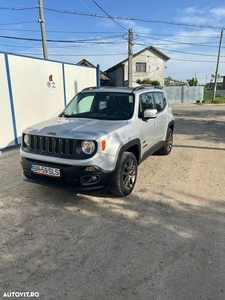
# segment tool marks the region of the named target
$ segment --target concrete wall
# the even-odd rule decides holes
[[[185,103],[194,103],[198,100],[202,101],[204,96],[204,86],[165,86],[164,89],[170,102],[172,103],[174,102]]]
[[[4,149],[11,146],[15,146],[19,144],[21,139],[22,130],[30,125],[34,124],[55,116],[62,111],[65,106],[77,92],[88,86],[97,86],[97,75],[96,68],[85,67],[46,60],[27,57],[9,54],[0,53],[0,93],[1,97],[0,104],[0,150]],[[50,81],[49,75],[52,75],[52,80]]]
[[[217,90],[216,93],[216,95],[225,95],[225,90]]]

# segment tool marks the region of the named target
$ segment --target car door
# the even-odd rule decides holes
[[[167,101],[164,93],[162,92],[155,92],[153,93],[154,97],[155,107],[158,111],[157,120],[157,127],[158,133],[157,131],[158,140],[160,141],[165,140],[165,138],[167,130],[168,122],[167,123],[168,116],[166,108],[167,104]]]
[[[143,113],[145,109],[154,109],[154,106],[153,93],[149,92],[148,93],[144,93],[139,96],[139,104],[138,121],[138,125],[140,128],[139,132],[141,133],[142,153],[142,154],[149,150],[150,149],[156,144],[157,140],[158,129],[157,128],[157,122],[156,118],[151,118],[147,120],[143,120]]]

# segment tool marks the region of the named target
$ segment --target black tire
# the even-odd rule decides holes
[[[129,152],[124,152],[116,168],[114,177],[113,182],[110,189],[111,193],[115,195],[120,197],[129,195],[133,190],[136,182],[137,176],[137,162],[136,158],[134,154]]]
[[[164,145],[160,150],[159,148],[158,153],[162,155],[166,155],[170,154],[171,150],[172,150],[173,140],[173,132],[171,128],[168,128],[166,140]]]

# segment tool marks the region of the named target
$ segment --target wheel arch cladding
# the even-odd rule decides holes
[[[168,128],[170,128],[173,132],[174,130],[174,121],[171,121],[168,126]]]
[[[124,152],[130,152],[134,154],[136,158],[137,162],[138,165],[140,161],[140,157],[141,151],[140,153],[141,146],[140,146],[141,144],[139,139],[135,139],[135,140],[130,141],[121,147],[120,151],[119,152],[117,163],[119,162]]]

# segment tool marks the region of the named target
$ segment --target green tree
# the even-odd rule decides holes
[[[169,77],[164,78],[164,84],[167,85],[173,80],[171,76],[167,76]]]
[[[191,86],[198,86],[198,79],[195,77],[194,77],[190,79],[187,79],[187,81],[190,87]]]
[[[211,82],[214,82],[215,80],[215,74],[211,74]],[[223,77],[219,74],[217,74],[217,81],[220,81],[222,78]]]
[[[223,83],[221,81],[223,77],[224,76],[222,76],[219,74],[217,74],[217,89],[223,89]],[[211,81],[210,79],[211,84],[215,82],[215,74],[211,74]]]

